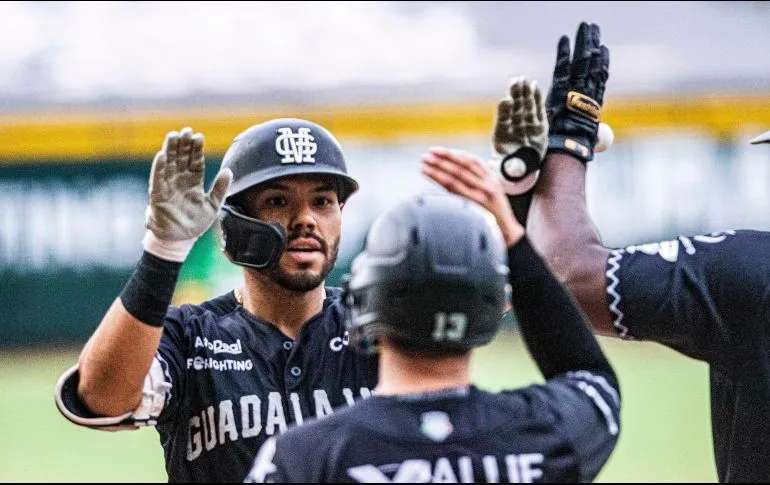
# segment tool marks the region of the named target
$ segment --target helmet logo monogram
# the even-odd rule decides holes
[[[291,127],[278,128],[279,135],[276,137],[275,145],[277,153],[282,156],[281,163],[284,164],[294,163],[298,164],[305,163],[315,163],[315,159],[313,156],[317,151],[317,145],[314,138],[311,133],[309,128],[304,127],[298,128],[298,132],[294,133]]]

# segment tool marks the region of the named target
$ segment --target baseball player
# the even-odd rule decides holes
[[[532,202],[527,227],[533,242],[561,280],[567,284],[599,333],[629,339],[652,340],[710,365],[712,431],[719,479],[727,482],[770,481],[770,322],[767,280],[770,274],[770,233],[748,230],[730,231],[615,249],[605,248],[588,212],[585,197],[586,164],[592,159],[610,59],[606,47],[601,45],[599,27],[583,23],[579,27],[571,60],[569,38],[560,38],[553,82],[547,105],[550,130],[548,152]],[[770,142],[770,132],[756,138],[753,143]],[[627,219],[633,224],[633,214]]]
[[[170,481],[243,481],[263,441],[309,418],[318,418],[367,396],[376,382],[377,360],[349,350],[340,289],[324,288],[324,279],[335,263],[341,231],[341,209],[359,185],[347,173],[342,150],[333,136],[319,125],[299,119],[278,119],[251,127],[239,135],[228,150],[210,192],[203,192],[203,137],[188,128],[168,134],[152,165],[143,254],[135,271],[85,347],[77,365],[64,374],[57,385],[56,404],[65,417],[78,425],[113,430],[155,426],[160,435]],[[169,306],[180,267],[196,240],[220,217],[225,252],[233,263],[244,267],[243,287],[199,305]]]
[[[466,179],[478,192],[468,192],[468,199],[446,194],[423,196],[405,202],[381,215],[369,231],[365,252],[354,261],[345,299],[352,309],[349,325],[352,345],[364,352],[379,351],[380,375],[375,396],[353,407],[266,441],[246,481],[259,482],[474,483],[553,481],[566,482],[593,480],[609,456],[618,438],[620,401],[617,380],[579,309],[530,245],[507,202],[499,181],[476,160],[459,155],[470,169]],[[482,391],[470,384],[469,369],[472,348],[487,344],[497,332],[505,304],[506,281],[512,286],[512,299],[525,341],[547,383],[495,394]],[[424,167],[425,173],[438,181],[444,157],[434,150]],[[474,202],[482,203],[497,219],[478,207]]]

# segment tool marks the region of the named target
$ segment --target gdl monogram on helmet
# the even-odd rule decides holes
[[[287,236],[284,228],[279,224],[267,223],[245,215],[243,208],[237,205],[237,196],[255,186],[281,177],[306,174],[333,175],[337,181],[338,195],[341,204],[358,188],[358,183],[348,175],[342,149],[332,134],[321,126],[306,120],[286,118],[273,120],[253,126],[238,135],[223,157],[222,168],[232,170],[233,178],[220,217],[224,251],[233,263],[243,266],[260,269],[270,267],[277,263],[286,245]]]

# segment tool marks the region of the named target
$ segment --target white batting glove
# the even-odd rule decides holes
[[[503,180],[505,189],[509,194],[518,190],[509,186],[538,169],[546,153],[548,141],[548,122],[542,95],[535,81],[530,81],[522,77],[511,79],[508,95],[499,102],[493,136],[493,147],[492,168]],[[513,157],[517,152],[523,156],[521,158]],[[530,149],[520,151],[523,147]]]
[[[145,225],[148,230],[143,241],[144,249],[162,259],[172,261],[183,262],[196,241],[214,222],[221,207],[232,179],[232,173],[228,170],[224,170],[218,174],[209,192],[204,192],[204,170],[203,135],[187,127],[180,132],[172,132],[168,133],[161,149],[154,158],[149,183],[149,204],[147,208]]]

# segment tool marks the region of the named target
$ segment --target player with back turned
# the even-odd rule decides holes
[[[592,481],[610,455],[619,434],[620,399],[616,377],[577,307],[528,242],[507,201],[499,180],[477,160],[437,149],[424,158],[423,173],[444,186],[455,185],[465,198],[447,194],[422,196],[407,201],[381,215],[370,229],[365,252],[354,261],[345,299],[352,309],[349,325],[352,344],[362,351],[379,351],[380,375],[375,396],[352,407],[269,440],[261,449],[247,482],[354,482],[443,483],[564,481]],[[512,301],[527,345],[547,383],[495,394],[484,392],[470,384],[469,369],[472,349],[490,342],[498,330],[505,303],[506,281],[512,286]],[[450,155],[464,160],[469,174],[460,181],[441,168]]]
[[[712,433],[719,480],[729,482],[770,481],[770,297],[767,289],[770,281],[770,233],[750,230],[727,231],[617,249],[605,248],[587,209],[585,194],[586,169],[594,154],[609,66],[609,50],[601,43],[598,25],[580,24],[571,56],[568,37],[560,38],[552,87],[546,102],[550,129],[547,153],[535,189],[511,201],[527,219],[527,233],[560,280],[564,281],[589,317],[596,332],[631,339],[656,341],[691,357],[710,364]],[[751,141],[758,144],[770,141],[769,132]],[[458,171],[463,171],[459,159],[454,165]],[[633,224],[633,214],[629,214],[628,223]]]
[[[132,429],[153,424],[161,435],[169,481],[243,481],[261,444],[268,438],[308,419],[321,417],[366,396],[376,382],[377,361],[349,350],[340,290],[322,284],[337,258],[343,204],[359,186],[348,174],[340,145],[326,129],[305,120],[279,119],[254,126],[237,137],[225,155],[221,170],[208,194],[203,191],[203,137],[188,128],[168,135],[151,169],[144,252],[132,276],[83,350],[77,366],[64,373],[57,386],[56,401],[59,410],[75,424],[101,429]],[[198,305],[169,306],[179,270],[196,239],[220,216],[225,252],[232,262],[244,267],[244,287]]]

